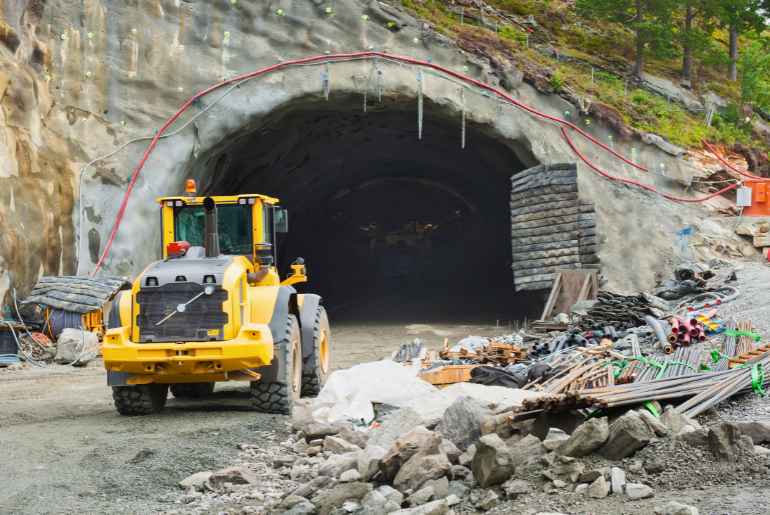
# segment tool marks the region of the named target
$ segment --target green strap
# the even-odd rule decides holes
[[[718,363],[721,359],[730,359],[730,357],[722,353],[717,349],[712,349],[711,354],[710,352],[712,362],[714,363]]]
[[[752,368],[751,374],[752,378],[752,390],[756,393],[763,398],[766,394],[764,388],[765,373],[764,368],[760,363],[756,363]]]
[[[742,331],[727,329],[723,333],[729,336],[740,337],[746,336],[750,338],[757,342],[761,341],[761,335],[750,331]]]

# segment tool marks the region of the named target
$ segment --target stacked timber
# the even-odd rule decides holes
[[[516,291],[548,289],[552,286],[557,269],[596,267],[598,263],[596,227],[594,208],[590,202],[580,201],[578,193],[576,164],[556,165],[542,165],[524,171],[512,177],[511,200],[510,204],[511,212],[514,278]]]

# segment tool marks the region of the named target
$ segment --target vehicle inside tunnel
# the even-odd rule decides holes
[[[422,116],[422,138],[418,132],[418,111],[415,99],[385,99],[362,110],[361,97],[344,96],[327,101],[315,98],[292,102],[251,124],[202,155],[192,164],[191,172],[204,194],[264,193],[278,198],[289,211],[289,232],[278,239],[278,269],[285,273],[293,260],[300,256],[306,260],[310,281],[307,286],[320,293],[333,316],[344,319],[447,321],[491,324],[536,317],[542,307],[542,294],[515,293],[511,264],[510,177],[536,164],[524,141],[505,141],[488,126],[467,122],[465,149],[461,145],[461,113],[425,100]]]

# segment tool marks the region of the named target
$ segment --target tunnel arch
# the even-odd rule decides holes
[[[375,305],[379,312],[399,317],[419,306],[434,306],[419,313],[422,319],[445,315],[450,306],[476,320],[501,319],[522,308],[531,316],[541,302],[532,302],[530,294],[515,295],[511,268],[510,181],[513,175],[538,163],[526,142],[503,137],[490,125],[467,120],[465,148],[461,148],[461,115],[453,106],[424,99],[422,117],[422,138],[418,134],[418,109],[414,98],[396,96],[369,103],[364,113],[360,96],[338,93],[331,101],[313,94],[295,99],[244,125],[189,161],[185,175],[196,179],[203,194],[263,193],[277,197],[290,212],[291,232],[279,245],[279,266],[285,271],[290,261],[300,255],[307,260],[311,276],[310,287],[324,295],[333,310]]]

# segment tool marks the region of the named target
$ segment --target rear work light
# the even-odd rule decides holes
[[[168,242],[166,249],[168,258],[176,258],[184,256],[190,248],[191,244],[186,241]]]

